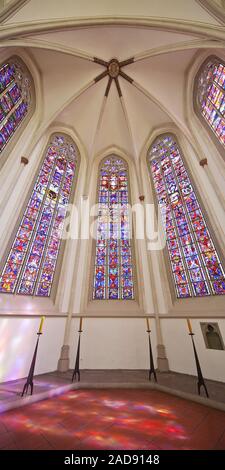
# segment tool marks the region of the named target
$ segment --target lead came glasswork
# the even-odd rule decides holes
[[[0,153],[1,153],[27,114],[32,103],[31,94],[31,81],[20,60],[16,58],[12,58],[0,67]]]
[[[126,163],[121,159],[115,156],[111,156],[104,160],[100,170],[99,188],[98,195],[98,207],[97,234],[94,275],[93,298],[99,300],[106,299],[123,299],[125,300],[134,299],[134,286],[131,235],[129,216],[129,206],[128,171]]]
[[[198,105],[202,115],[214,133],[218,138],[221,144],[225,146],[225,66],[216,58],[212,58],[205,65],[198,79],[197,97]]]
[[[50,294],[59,251],[61,242],[61,238],[66,212],[75,178],[75,174],[77,171],[78,161],[77,150],[70,138],[64,135],[54,135],[51,139],[44,161],[40,169],[35,185],[24,213],[11,249],[0,277],[0,292],[7,293],[15,293],[48,297]]]
[[[199,201],[193,187],[178,146],[173,136],[169,135],[165,135],[158,138],[152,146],[149,153],[149,163],[157,198],[163,217],[163,223],[166,231],[167,245],[172,273],[178,298],[195,296],[220,295],[225,293],[225,280],[224,271],[218,254],[209,232]]]

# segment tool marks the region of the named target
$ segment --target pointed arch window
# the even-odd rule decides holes
[[[210,233],[198,196],[195,190],[176,140],[173,135],[161,135],[151,146],[148,156],[148,162],[158,203],[163,217],[163,223],[166,234],[170,266],[178,298],[225,294],[225,277],[220,257]]]
[[[12,138],[17,130],[28,115],[30,115],[34,107],[34,99],[33,80],[27,68],[22,60],[18,57],[12,57],[0,66],[0,154],[4,150],[8,143]]]
[[[204,118],[204,123],[207,123],[211,130],[223,147],[225,147],[225,63],[216,57],[211,57],[203,64],[196,78],[195,84],[197,112]]]
[[[117,156],[111,155],[101,162],[99,173],[98,194],[98,208],[97,233],[94,273],[93,298],[98,300],[107,299],[111,300],[116,299],[130,300],[134,299],[134,275],[133,252],[131,237],[131,227],[129,209],[129,182],[128,167],[125,161]]]
[[[73,191],[78,171],[79,158],[77,148],[68,135],[54,134],[51,138],[43,161],[23,215],[20,221],[18,229],[5,263],[0,273],[0,293],[14,293],[47,297],[50,295],[57,263],[67,208]]]

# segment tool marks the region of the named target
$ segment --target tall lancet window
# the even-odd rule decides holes
[[[126,163],[122,158],[112,155],[103,160],[100,166],[99,176],[97,232],[94,275],[93,299],[123,299],[125,300],[134,299],[134,276],[133,251],[131,241],[131,224],[129,210],[129,182],[128,167]]]
[[[16,131],[30,110],[32,103],[32,79],[24,63],[17,57],[13,57],[0,66],[0,153],[1,153]]]
[[[224,272],[220,258],[208,228],[199,199],[195,191],[190,177],[181,154],[179,147],[173,135],[161,135],[153,144],[149,152],[148,159],[151,173],[159,206],[161,210],[164,227],[166,231],[167,245],[172,274],[178,298],[184,297],[203,296],[225,294],[225,283]]]
[[[225,64],[220,60],[213,56],[204,63],[196,79],[196,89],[197,107],[204,119],[210,127],[213,132],[217,137],[220,143],[225,147]]]
[[[65,135],[54,134],[51,138],[49,143],[35,183],[19,224],[14,240],[0,275],[0,293],[14,293],[47,297],[50,295],[60,247],[67,208],[70,201],[78,171],[78,165],[79,161],[77,148],[71,139]]]

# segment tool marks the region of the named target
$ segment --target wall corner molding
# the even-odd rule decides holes
[[[224,7],[218,5],[214,0],[196,0],[197,3],[212,16],[221,24],[223,25],[225,22],[225,8],[222,8]]]
[[[19,10],[27,3],[31,0],[15,0],[5,5],[0,13],[0,23],[2,23],[12,16]]]

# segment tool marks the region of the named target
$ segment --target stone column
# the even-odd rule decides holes
[[[72,279],[70,283],[70,298],[64,336],[63,345],[61,349],[61,353],[58,362],[58,371],[65,372],[69,370],[69,356],[70,346],[69,348],[71,326],[73,315],[82,316],[80,312],[83,312],[82,305],[83,300],[82,297],[86,286],[83,281],[84,271],[86,267],[83,261],[87,259],[87,254],[89,227],[87,224],[89,216],[89,205],[88,198],[85,194],[82,197],[82,201],[81,212],[86,214],[86,223],[84,220],[84,228],[82,232],[82,227],[81,225],[80,238],[76,249],[76,253],[69,253],[70,257],[74,260],[74,266],[73,270]]]
[[[157,366],[159,371],[162,372],[168,372],[169,370],[169,362],[167,357],[165,345],[163,344],[163,340],[161,326],[160,319],[157,314],[155,318],[156,322],[157,342]]]
[[[65,372],[69,370],[69,345],[64,344],[61,349],[61,352],[60,357],[58,361],[58,365],[57,370],[60,372]]]
[[[144,251],[145,251],[144,256],[147,261],[148,259],[148,268],[146,267],[147,272],[148,270],[148,283],[149,287],[145,289],[145,297],[149,297],[147,293],[151,290],[151,300],[149,305],[149,298],[145,299],[145,305],[149,314],[154,313],[155,317],[156,327],[157,349],[157,367],[160,372],[165,372],[169,371],[169,364],[163,339],[160,320],[159,316],[159,312],[167,314],[166,296],[166,292],[164,290],[163,295],[159,287],[162,283],[162,273],[160,268],[160,264],[161,260],[157,251],[153,249],[150,254],[147,248],[147,238],[146,241]],[[147,178],[145,174],[141,182],[144,188],[147,184]],[[145,196],[141,195],[139,198],[142,204],[144,204]],[[153,200],[150,195],[149,203],[153,204]]]

